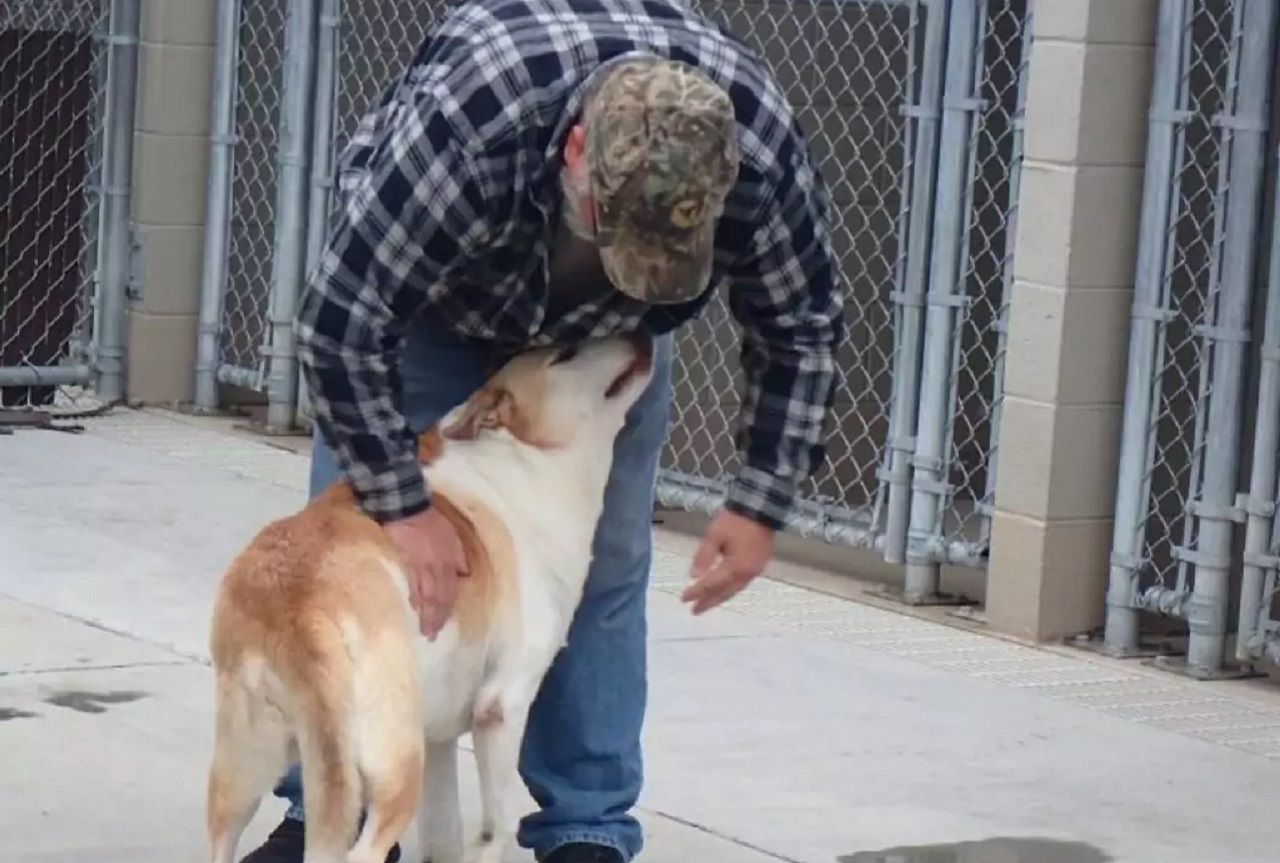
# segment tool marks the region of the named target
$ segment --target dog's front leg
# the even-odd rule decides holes
[[[427,741],[422,792],[419,804],[419,826],[420,848],[426,863],[462,863],[464,855],[464,840],[459,791],[456,741],[440,742]]]
[[[481,792],[482,815],[479,839],[469,855],[467,863],[500,863],[507,846],[514,836],[517,822],[513,798],[519,778],[518,766],[520,749],[529,708],[527,702],[520,706],[504,705],[496,702],[477,714],[472,730]]]

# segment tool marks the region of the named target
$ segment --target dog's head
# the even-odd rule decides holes
[[[522,445],[548,451],[604,448],[611,452],[613,439],[622,428],[627,412],[646,388],[652,375],[653,343],[649,335],[640,333],[590,340],[571,348],[538,348],[521,352],[496,372],[481,389],[443,418],[439,429],[445,440],[475,440],[487,434],[501,435]]]

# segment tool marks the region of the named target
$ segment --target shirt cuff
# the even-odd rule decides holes
[[[375,521],[383,524],[412,516],[424,511],[430,506],[430,493],[419,465],[415,459],[404,465],[397,464],[384,473],[364,476],[353,482],[356,496],[363,511]]]
[[[758,468],[748,466],[739,471],[728,491],[725,509],[759,522],[775,530],[780,530],[784,527],[794,505],[796,492],[794,483]]]

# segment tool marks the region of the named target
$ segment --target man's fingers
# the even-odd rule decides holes
[[[722,560],[719,564],[697,576],[692,584],[688,586],[682,594],[682,600],[691,603],[693,614],[699,614],[716,606],[740,590],[743,583],[738,574],[727,562]]]

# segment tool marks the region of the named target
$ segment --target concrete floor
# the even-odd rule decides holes
[[[640,813],[650,835],[644,860],[734,863],[780,860],[820,863],[1264,863],[1280,855],[1280,824],[1273,812],[1280,785],[1280,693],[1259,683],[1199,684],[1083,654],[1025,646],[764,579],[730,606],[695,621],[675,599],[687,572],[690,539],[660,533],[651,600],[652,699],[647,728],[648,778]],[[203,859],[202,778],[210,739],[211,680],[204,658],[210,599],[222,566],[263,522],[300,504],[305,489],[305,458],[228,432],[226,423],[151,411],[122,411],[89,422],[83,435],[31,430],[0,438],[0,829],[6,862],[148,863]],[[259,815],[244,848],[268,831],[281,806],[272,800]]]

